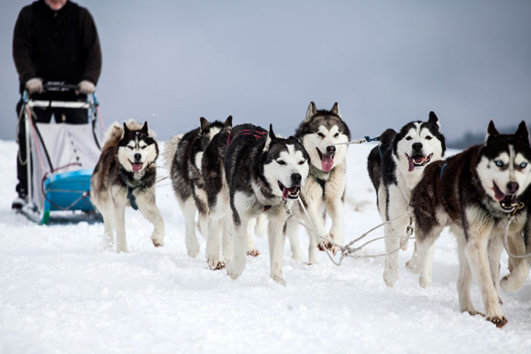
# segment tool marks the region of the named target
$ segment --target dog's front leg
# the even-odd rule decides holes
[[[282,269],[283,259],[283,255],[285,240],[285,233],[284,235],[283,230],[285,219],[276,217],[271,219],[269,223],[268,230],[268,238],[269,242],[270,256],[271,278],[280,284],[285,285],[286,283],[283,278]]]
[[[330,231],[330,235],[334,242],[340,245],[344,245],[344,231],[345,227],[344,222],[344,204],[342,200],[338,198],[333,200],[327,200],[326,205],[331,218],[332,223]]]
[[[223,222],[224,215],[221,215],[221,217],[211,218],[208,227],[208,235],[206,248],[205,252],[206,252],[207,263],[212,270],[216,270],[224,268],[226,266],[220,261],[221,239],[224,227]]]
[[[488,242],[488,255],[490,270],[493,282],[494,287],[495,287],[498,298],[499,303],[502,304],[502,299],[500,293],[500,262],[501,254],[503,250],[503,245],[499,237],[492,237]]]
[[[116,236],[117,252],[128,252],[125,231],[125,203],[117,203],[113,215],[113,219],[112,224],[115,228]]]
[[[159,209],[156,204],[155,194],[154,190],[151,190],[138,194],[137,198],[137,202],[139,209],[142,214],[149,222],[153,224],[154,228],[151,238],[154,246],[157,247],[162,247],[164,244],[164,240],[165,226]]]
[[[292,255],[292,258],[298,261],[302,262],[303,259],[299,244],[298,225],[294,220],[288,219],[286,223],[285,235],[288,237],[289,242]]]
[[[242,217],[239,224],[234,222],[233,249],[233,257],[227,268],[228,274],[232,279],[237,279],[243,272],[245,268],[247,255],[247,243],[248,239],[247,235],[248,225],[247,225],[249,221],[248,217]]]
[[[312,232],[310,232],[309,253],[309,258],[308,260],[309,264],[318,264],[317,255],[317,250],[319,245],[322,248],[326,246],[321,238],[327,236],[326,230],[325,228],[323,215],[321,213],[316,207],[309,204],[307,208],[308,214],[311,220],[306,220],[307,224],[312,228]],[[321,206],[321,203],[314,203],[320,206]]]
[[[472,273],[476,280],[481,291],[487,319],[492,322],[498,327],[502,327],[508,322],[504,316],[499,303],[497,293],[493,283],[488,256],[488,238],[490,230],[479,232],[473,230],[470,234],[465,247],[465,253],[469,262]]]

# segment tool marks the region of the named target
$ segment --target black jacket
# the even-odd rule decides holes
[[[40,0],[24,7],[21,11],[15,24],[13,44],[13,55],[20,82],[20,92],[22,92],[26,81],[37,76],[44,81],[63,81],[70,84],[76,84],[83,80],[88,80],[97,85],[101,70],[101,52],[99,40],[95,24],[88,10],[69,0],[59,11],[53,11],[45,4],[44,0]]]

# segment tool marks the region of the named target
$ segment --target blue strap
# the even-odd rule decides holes
[[[128,192],[127,196],[130,202],[131,206],[134,210],[138,210],[138,206],[136,202],[136,199],[133,193],[134,188],[132,188],[128,186]]]
[[[444,163],[441,168],[440,177],[441,182],[442,180],[444,171],[447,165],[447,163]]]
[[[366,136],[364,137],[367,142],[378,141],[381,139],[379,137],[371,138],[368,136]]]

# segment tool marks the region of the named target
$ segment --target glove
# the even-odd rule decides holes
[[[82,80],[77,86],[77,90],[75,91],[79,94],[90,94],[94,93],[95,89],[95,85],[91,82],[87,80]]]
[[[26,83],[25,86],[28,91],[29,94],[40,93],[44,92],[43,91],[43,83],[41,79],[39,78],[31,78],[33,79],[29,79]]]

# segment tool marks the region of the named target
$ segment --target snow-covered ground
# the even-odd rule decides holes
[[[14,197],[16,144],[11,141],[0,141],[0,165],[3,171],[0,186],[0,353],[193,353],[197,352],[366,353],[468,353],[501,351],[507,353],[523,353],[531,351],[531,285],[530,280],[517,294],[503,294],[503,311],[510,322],[501,330],[482,318],[459,313],[456,286],[458,265],[453,236],[445,232],[437,243],[434,264],[433,287],[421,290],[415,276],[407,272],[403,264],[411,256],[412,246],[400,255],[400,278],[394,288],[387,288],[382,279],[383,259],[346,259],[341,267],[334,266],[324,254],[320,253],[320,264],[311,266],[293,261],[286,246],[284,273],[287,285],[282,286],[269,279],[267,238],[257,238],[256,243],[262,254],[257,258],[249,258],[246,270],[235,282],[222,271],[210,271],[204,257],[205,240],[201,240],[202,253],[193,260],[185,252],[183,219],[167,179],[158,185],[157,197],[166,225],[165,246],[156,250],[150,241],[151,225],[132,209],[127,212],[127,236],[130,253],[120,254],[104,249],[102,241],[103,223],[90,224],[38,226],[9,210]],[[350,146],[348,161],[347,225],[346,240],[351,240],[380,222],[375,205],[375,196],[366,172],[366,158],[371,145]],[[383,240],[372,244],[361,253],[369,254],[383,251]],[[478,309],[482,309],[480,293],[474,287],[473,298]],[[504,255],[501,274],[508,273]],[[301,229],[301,237],[307,245],[307,238]],[[382,236],[379,230],[371,236]]]

